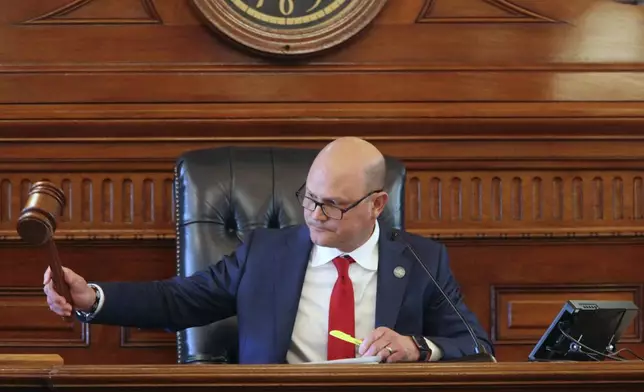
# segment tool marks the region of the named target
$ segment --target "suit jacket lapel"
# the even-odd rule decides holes
[[[413,265],[413,260],[403,255],[405,247],[401,242],[391,240],[391,233],[387,230],[381,230],[379,241],[379,260],[377,284],[376,305],[376,327],[382,326],[394,329],[398,315],[410,276]]]
[[[291,342],[292,334],[297,313],[304,279],[312,246],[310,239],[308,228],[303,224],[293,236],[287,236],[286,245],[276,253],[274,261],[276,275],[273,280],[276,306],[275,306],[273,338],[275,343],[275,362],[284,361]]]

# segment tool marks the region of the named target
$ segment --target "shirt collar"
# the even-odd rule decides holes
[[[324,247],[316,245],[313,246],[311,258],[311,267],[317,267],[332,261],[336,257],[343,255],[348,255],[364,268],[370,270],[376,271],[378,266],[378,243],[380,230],[378,222],[376,221],[375,227],[369,239],[362,245],[353,251],[348,253],[343,252],[335,248]]]

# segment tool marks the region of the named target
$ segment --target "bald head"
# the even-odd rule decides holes
[[[361,192],[368,192],[384,188],[386,172],[385,159],[378,149],[370,143],[362,139],[355,137],[344,137],[335,140],[327,145],[318,155],[312,164],[311,171],[322,172],[327,176],[333,177],[343,181],[348,181],[354,185],[361,184],[362,186]]]
[[[387,193],[383,191],[385,180],[385,159],[378,149],[366,141],[355,137],[344,137],[336,140],[326,146],[318,155],[314,161],[307,176],[306,193],[308,200],[314,200],[317,204],[308,203],[308,208],[304,205],[304,216],[309,228],[312,242],[320,246],[333,247],[349,253],[369,239],[376,225],[377,219],[385,208],[388,198]]]

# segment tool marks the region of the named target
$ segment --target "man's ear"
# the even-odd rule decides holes
[[[388,201],[388,194],[385,192],[380,192],[373,200],[373,207],[372,211],[375,218],[379,217],[382,213]]]

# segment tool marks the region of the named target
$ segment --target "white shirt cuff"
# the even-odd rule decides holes
[[[100,295],[99,302],[96,309],[93,313],[93,315],[94,315],[98,314],[103,306],[105,300],[105,296],[103,291],[101,287],[95,284],[89,282],[88,286],[98,291]]]
[[[442,358],[443,354],[441,349],[437,346],[430,340],[426,338],[425,339],[431,351],[430,361],[438,361]]]
[[[98,299],[98,303],[95,311],[90,313],[86,312],[76,311],[82,317],[84,322],[88,322],[92,320],[100,311],[104,303],[105,299],[104,293],[101,287],[95,284],[88,283],[88,287],[89,287],[97,291]]]

